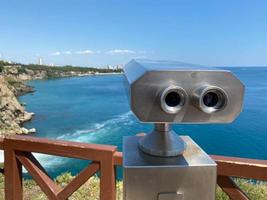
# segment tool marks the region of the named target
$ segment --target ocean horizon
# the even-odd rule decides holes
[[[54,139],[93,143],[115,145],[121,152],[122,148],[122,140],[123,136],[134,135],[141,132],[151,132],[153,125],[140,123],[130,110],[128,101],[123,84],[123,75],[110,75],[108,76],[91,76],[29,81],[29,84],[34,87],[36,91],[31,94],[27,94],[19,98],[21,102],[26,104],[26,110],[36,114],[32,120],[24,124],[26,128],[36,128],[37,132],[32,136]],[[180,135],[188,135],[209,154],[232,156],[261,159],[267,159],[267,132],[266,128],[267,108],[267,67],[225,67],[223,68],[231,71],[243,82],[246,87],[243,111],[237,119],[232,124],[182,125],[173,125],[174,130]],[[53,177],[65,172],[69,172],[75,174],[85,167],[89,161],[84,161],[41,154],[36,154],[37,158]]]

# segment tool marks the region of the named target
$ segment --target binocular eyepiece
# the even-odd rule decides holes
[[[175,86],[171,86],[169,87],[168,87],[162,92],[160,100],[161,104],[161,108],[167,113],[171,114],[175,114],[179,112],[181,110],[185,103],[187,98],[187,94],[186,93],[181,87]]]
[[[194,105],[195,105],[202,111],[208,114],[209,114],[223,110],[226,106],[228,101],[228,97],[227,94],[222,88],[214,86],[204,86],[195,91],[193,98],[194,98]]]
[[[193,105],[195,106],[202,111],[208,114],[209,114],[223,110],[227,104],[228,98],[226,93],[222,88],[214,86],[205,86],[198,88],[189,96],[187,95],[186,91],[182,88],[178,86],[170,86],[163,90],[163,91],[160,98],[161,108],[167,113],[172,114],[176,114],[182,109],[186,102],[192,100]]]

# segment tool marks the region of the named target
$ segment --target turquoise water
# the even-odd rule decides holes
[[[28,122],[25,127],[35,127],[38,131],[34,136],[74,141],[116,145],[121,150],[123,136],[134,135],[139,132],[148,132],[153,126],[141,124],[130,111],[126,95],[123,86],[123,79],[122,75],[112,75],[110,76],[103,76],[81,77],[46,80],[31,81],[29,84],[35,87],[37,92],[20,97],[20,101],[27,104],[27,110],[36,114],[32,121]],[[250,68],[240,67],[238,68],[229,68],[242,80],[246,87],[246,91],[244,107],[243,111],[239,117],[234,123],[225,125],[175,125],[174,128],[178,134],[189,135],[209,154],[214,154],[254,158],[263,159],[267,159],[267,68]],[[53,176],[57,175],[64,171],[69,171],[76,173],[86,165],[87,161],[83,161],[49,156],[39,154],[36,155],[38,159]]]

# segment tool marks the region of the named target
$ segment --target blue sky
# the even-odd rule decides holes
[[[4,1],[0,0],[0,53],[1,58],[27,63],[36,63],[39,56],[43,57],[45,63],[81,65],[85,66],[115,64],[123,64],[133,58],[168,59],[213,66],[230,65],[249,66],[267,65],[267,1],[251,0],[226,0],[222,1],[212,0],[191,1],[187,0],[160,1],[152,0],[135,1],[67,0],[46,0]]]

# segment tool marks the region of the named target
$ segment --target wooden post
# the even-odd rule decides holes
[[[21,200],[23,199],[23,195],[22,176],[22,167],[21,163],[17,160],[14,149],[12,147],[11,143],[10,143],[7,138],[4,143],[4,155],[5,163],[4,161],[5,177],[5,199],[8,200]]]
[[[224,176],[218,176],[217,182],[218,184],[221,188],[230,198],[230,199],[237,200],[249,200],[249,198],[235,183],[230,177]]]
[[[114,152],[108,152],[106,159],[102,160],[100,164],[100,200],[115,200],[116,198],[116,183],[115,185],[116,180],[115,180],[114,161],[113,156]]]

